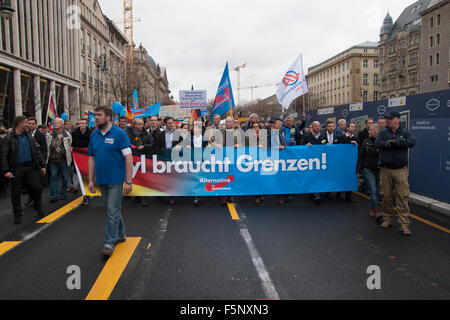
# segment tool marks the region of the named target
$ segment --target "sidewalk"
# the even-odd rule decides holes
[[[426,197],[418,194],[412,193],[411,192],[409,199],[410,202],[416,205],[427,209],[439,214],[446,215],[444,216],[450,217],[450,204]]]
[[[0,199],[0,242],[13,239],[8,239],[8,237],[21,233],[21,229],[27,229],[37,221],[41,219],[37,215],[32,204],[26,206],[24,202],[28,199],[28,194],[22,195],[22,206],[24,215],[23,216],[21,225],[14,225],[14,215],[12,210],[10,190],[8,187],[7,197]],[[42,201],[42,209],[45,215],[50,214],[81,196],[81,192],[75,193],[71,192],[67,194],[67,200],[60,200],[54,204],[50,203],[50,188],[43,188]]]

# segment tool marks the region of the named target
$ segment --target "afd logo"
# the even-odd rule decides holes
[[[223,189],[226,190],[225,187],[234,182],[234,176],[232,176],[228,175],[226,179],[221,179],[221,181],[215,181],[211,180],[207,182],[205,186],[205,190],[208,192],[211,192]],[[219,182],[215,184],[212,183],[215,182]]]
[[[295,71],[288,71],[283,79],[283,83],[285,86],[286,87],[295,85],[299,80],[300,78],[300,73],[296,73]]]

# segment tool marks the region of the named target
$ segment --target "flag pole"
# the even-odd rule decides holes
[[[50,91],[49,97],[49,101],[48,103],[46,116],[45,120],[45,124],[47,124],[49,111],[50,102],[51,100],[52,92]]]

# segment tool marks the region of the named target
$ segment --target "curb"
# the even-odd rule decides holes
[[[416,205],[430,210],[436,213],[444,215],[450,218],[450,204],[446,203],[433,199],[420,195],[413,193],[411,193],[409,199],[411,203]]]

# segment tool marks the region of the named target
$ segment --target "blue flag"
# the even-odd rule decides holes
[[[159,116],[161,104],[161,102],[159,102],[149,107],[148,107],[140,109],[134,108],[131,109],[131,113],[133,114],[133,118],[144,118],[154,116]]]
[[[230,77],[229,75],[228,62],[227,63],[223,75],[220,82],[214,103],[211,114],[211,118],[212,117],[217,114],[221,116],[230,111],[235,107]]]
[[[90,128],[94,128],[95,126],[95,120],[96,116],[94,112],[89,111],[88,114],[88,127]]]
[[[133,92],[132,97],[132,104],[133,108],[138,109],[139,107],[138,96],[136,88]]]

